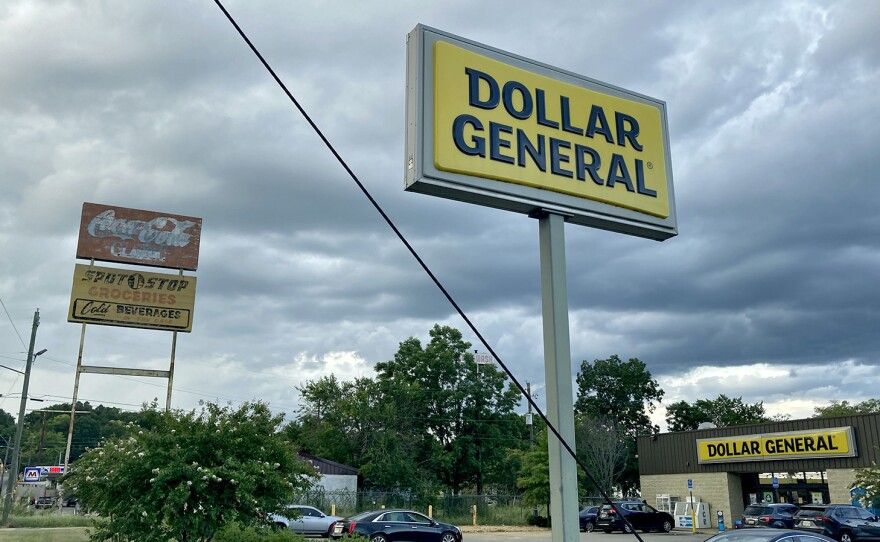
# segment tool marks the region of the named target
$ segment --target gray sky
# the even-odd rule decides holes
[[[655,417],[671,402],[728,396],[764,402],[768,413],[804,417],[833,399],[857,401],[880,396],[880,271],[878,153],[880,127],[880,3],[875,1],[609,2],[556,1],[540,8],[533,2],[262,2],[229,1],[225,4],[274,69],[522,383],[530,382],[543,406],[543,356],[537,221],[515,214],[403,191],[405,36],[419,23],[667,102],[679,235],[663,243],[572,225],[565,226],[573,376],[583,361],[616,355],[643,360],[667,394]],[[342,380],[368,375],[410,335],[424,339],[434,323],[453,325],[476,340],[247,48],[213,2],[9,0],[0,6],[0,295],[8,314],[0,314],[0,364],[23,370],[33,313],[41,310],[36,349],[49,349],[35,364],[29,395],[60,403],[71,399],[81,326],[66,322],[82,203],[89,202],[200,217],[203,223],[193,332],[178,335],[173,407],[192,408],[201,400],[241,402],[260,398],[292,418],[298,406],[297,385],[332,373]],[[166,369],[171,351],[171,333],[89,325],[83,351],[84,364]],[[88,375],[82,375],[79,399],[129,409],[166,394],[164,380]],[[22,378],[0,369],[0,409],[17,413]]]

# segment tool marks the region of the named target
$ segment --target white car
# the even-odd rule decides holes
[[[297,512],[298,516],[292,520],[280,515],[271,514],[270,517],[271,522],[279,526],[283,526],[296,533],[314,536],[329,537],[333,524],[337,521],[343,519],[337,516],[327,515],[316,508],[310,506],[298,505],[289,505],[288,508]]]

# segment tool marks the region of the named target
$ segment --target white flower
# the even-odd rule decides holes
[[[144,517],[147,517],[147,513],[146,511],[142,511],[142,514],[140,514]]]
[[[190,486],[192,486],[192,481],[187,481],[187,485]]]

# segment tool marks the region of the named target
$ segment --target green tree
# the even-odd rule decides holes
[[[690,404],[685,401],[680,401],[669,405],[666,410],[666,420],[669,431],[674,432],[696,430],[701,423],[712,423],[717,427],[728,427],[767,422],[772,420],[765,413],[763,402],[752,404],[744,403],[741,398],[729,398],[721,393],[716,399],[702,399]]]
[[[615,422],[622,434],[626,436],[627,456],[626,466],[618,482],[625,494],[638,489],[638,466],[635,448],[635,440],[637,436],[656,432],[660,429],[653,425],[649,416],[656,409],[655,402],[659,403],[662,399],[664,392],[648,370],[645,363],[637,358],[632,358],[624,362],[616,354],[607,359],[598,359],[591,363],[584,360],[576,377],[578,389],[574,412],[598,419],[610,418]]]
[[[514,443],[519,444],[526,428],[512,411],[520,401],[519,391],[509,386],[506,375],[493,365],[477,365],[470,350],[471,344],[463,340],[461,332],[452,327],[435,325],[430,331],[430,342],[423,348],[418,339],[412,337],[402,342],[393,360],[376,364],[377,378],[386,400],[399,404],[404,401],[409,416],[417,421],[422,444],[416,457],[421,465],[425,465],[445,487],[456,493],[466,486],[473,486],[478,494],[483,493],[488,474],[507,459],[507,448]]]
[[[518,488],[523,491],[523,499],[526,504],[532,506],[549,506],[550,498],[549,456],[548,443],[548,434],[545,426],[537,430],[536,440],[533,447],[528,451],[522,452],[521,467],[517,483]]]
[[[235,410],[206,402],[199,411],[159,411],[155,402],[141,411],[144,428],[131,424],[128,436],[107,438],[98,448],[89,450],[74,464],[63,482],[76,494],[85,508],[99,513],[92,540],[126,539],[148,542],[166,542],[172,538],[179,542],[208,541],[224,525],[232,521],[245,525],[257,525],[261,514],[279,511],[294,492],[306,488],[314,475],[313,469],[296,457],[296,450],[278,429],[284,417],[272,414],[263,402],[247,403]]]
[[[828,417],[880,412],[880,399],[875,398],[852,404],[845,400],[842,401],[832,400],[829,406],[822,407],[814,407],[815,417]]]

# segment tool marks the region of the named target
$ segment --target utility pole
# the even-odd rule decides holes
[[[1,524],[8,527],[8,518],[12,500],[14,487],[17,480],[19,465],[19,459],[21,438],[23,430],[25,410],[30,376],[32,364],[35,357],[34,349],[36,334],[39,323],[39,310],[37,310],[34,315],[33,323],[24,376],[20,407],[17,423],[13,449],[12,464],[8,474],[8,483],[4,503]],[[42,354],[45,350],[38,354]]]

